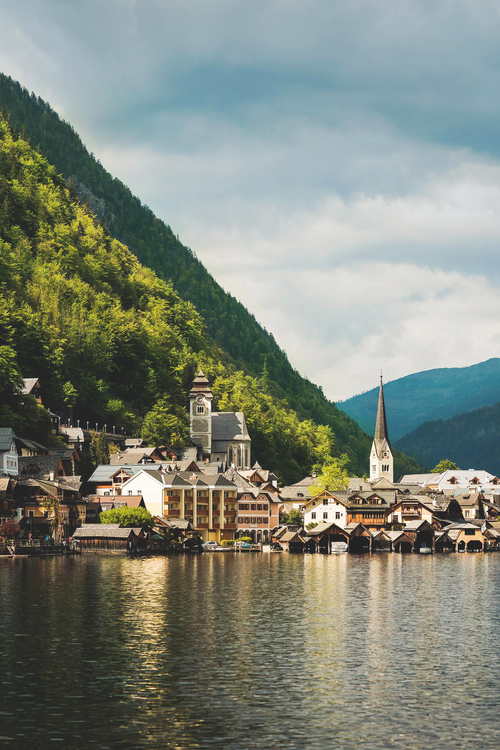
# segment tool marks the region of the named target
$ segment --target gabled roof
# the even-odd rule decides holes
[[[39,382],[39,378],[23,378],[24,385],[21,391],[21,393],[26,394],[30,394],[33,389],[38,382]]]
[[[0,427],[0,451],[4,452],[10,450],[12,444],[15,440],[16,436],[12,428],[10,427]]]
[[[138,535],[141,529],[123,528],[118,524],[85,524],[76,529],[73,535],[73,539],[96,538],[109,538],[128,539],[131,534]]]

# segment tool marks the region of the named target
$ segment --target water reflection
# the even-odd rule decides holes
[[[0,560],[0,641],[3,650],[0,689],[0,743],[12,748],[44,749],[58,743],[65,748],[210,748],[361,748],[464,748],[479,740],[482,748],[498,748],[500,737],[497,705],[499,659],[495,639],[500,612],[500,555],[369,556],[214,555],[155,558],[82,557],[73,559]]]

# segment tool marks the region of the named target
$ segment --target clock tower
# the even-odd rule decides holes
[[[200,370],[193,382],[192,388],[189,395],[190,403],[190,436],[192,441],[197,445],[204,457],[209,457],[212,449],[212,408],[213,394],[208,380]]]
[[[381,374],[380,382],[377,413],[374,440],[373,441],[370,456],[370,482],[383,477],[393,484],[394,478],[393,457],[388,435],[382,378]]]

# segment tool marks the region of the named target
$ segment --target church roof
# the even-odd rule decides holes
[[[241,441],[250,440],[246,426],[243,412],[212,412],[212,441],[229,441],[234,440]]]

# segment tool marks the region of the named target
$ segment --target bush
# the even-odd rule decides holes
[[[251,537],[239,537],[237,541],[251,543],[253,543],[253,541]]]
[[[13,538],[17,538],[20,533],[20,527],[13,519],[9,519],[2,523],[0,527],[0,535],[8,539]]]
[[[221,546],[226,547],[230,547],[234,546],[234,540],[222,540],[221,545]]]

